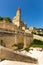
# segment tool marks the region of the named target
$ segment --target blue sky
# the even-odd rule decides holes
[[[7,16],[11,18],[12,20],[15,15],[16,15],[16,11],[19,6],[20,6],[20,7],[22,11],[22,20],[29,26],[27,27],[34,26],[32,27],[36,27],[40,28],[38,27],[43,28],[43,0],[0,0],[0,16],[4,17]]]

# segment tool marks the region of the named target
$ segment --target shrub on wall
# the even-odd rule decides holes
[[[28,47],[23,50],[29,51],[30,50],[29,47]]]
[[[8,17],[4,17],[3,20],[11,22],[11,19]]]
[[[4,20],[9,22],[13,21],[9,18],[11,17],[1,17],[0,15],[0,21]]]

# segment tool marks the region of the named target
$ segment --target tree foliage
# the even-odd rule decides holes
[[[0,21],[3,20],[3,17],[0,16]]]
[[[4,17],[3,20],[11,22],[11,19],[8,17]]]
[[[0,15],[0,21],[4,20],[10,22],[11,22],[11,21],[10,17],[1,17]]]
[[[34,39],[32,43],[31,44],[32,47],[39,47],[43,48],[43,41],[35,39]]]

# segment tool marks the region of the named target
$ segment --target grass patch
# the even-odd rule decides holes
[[[31,44],[32,47],[38,47],[43,48],[43,41],[41,41],[36,39],[35,38]]]
[[[43,45],[39,45],[33,44],[32,47],[36,47],[43,48]]]

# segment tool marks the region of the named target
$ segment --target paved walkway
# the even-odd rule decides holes
[[[5,60],[1,62],[0,61],[0,65],[37,65],[39,64],[27,63],[23,62],[11,61]]]

